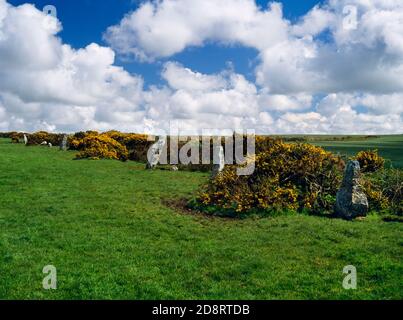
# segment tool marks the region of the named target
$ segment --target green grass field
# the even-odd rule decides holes
[[[386,159],[396,168],[403,168],[403,135],[395,135],[393,136],[382,136],[365,139],[361,139],[360,137],[352,138],[345,141],[332,141],[330,140],[326,141],[326,137],[322,137],[320,141],[313,142],[313,144],[323,147],[327,150],[349,156],[353,156],[363,150],[372,150],[377,149],[380,155]]]
[[[45,148],[10,144],[5,138],[0,141],[0,299],[403,299],[402,223],[387,223],[375,216],[352,222],[326,218],[292,215],[271,218],[236,220],[212,218],[178,212],[164,205],[164,200],[190,197],[207,178],[206,174],[193,172],[145,171],[142,163],[112,161],[73,161],[74,153]],[[58,273],[58,290],[48,291],[42,288],[42,268],[47,265],[55,265]],[[358,273],[358,290],[344,290],[342,268],[347,265],[355,265]],[[401,164],[401,140],[395,142],[387,140],[377,148]],[[350,150],[360,148],[361,142],[347,147],[337,145],[338,150]]]

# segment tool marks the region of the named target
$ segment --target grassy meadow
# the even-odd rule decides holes
[[[191,197],[208,178],[208,174],[195,172],[146,171],[143,164],[134,162],[74,160],[74,152],[60,152],[58,148],[32,147],[11,144],[9,139],[0,139],[0,299],[403,299],[403,225],[399,223],[386,223],[375,215],[351,222],[341,220],[292,214],[269,218],[249,218],[242,221],[209,217],[180,211],[166,205],[166,201]],[[333,151],[349,154],[368,148],[376,148],[396,166],[403,167],[402,152],[403,136],[395,136],[356,141],[320,141],[315,143]],[[53,264],[57,269],[58,289],[49,291],[42,288],[42,267]],[[342,288],[343,268],[347,265],[357,266],[358,282],[356,290],[346,290]]]
[[[387,165],[392,164],[394,168],[399,168],[403,169],[403,135],[394,135],[390,136],[378,136],[365,138],[363,137],[352,137],[344,141],[336,141],[322,136],[318,141],[313,141],[312,143],[334,153],[338,153],[342,155],[353,156],[363,150],[377,150],[381,156],[387,160]]]

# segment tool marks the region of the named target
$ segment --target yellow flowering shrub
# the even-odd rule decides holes
[[[82,140],[87,137],[93,135],[99,135],[99,133],[95,131],[85,131],[87,132],[79,131],[81,132],[76,132],[73,136],[69,136],[68,139],[68,145],[70,150],[79,150],[85,146],[82,144]]]
[[[372,150],[374,151],[362,151],[357,154],[354,158],[355,160],[359,161],[362,173],[363,172],[374,172],[383,168],[385,163],[385,161],[382,157],[378,155],[378,151],[376,150]]]
[[[369,207],[371,211],[381,212],[399,216],[403,216],[403,171],[398,169],[384,169],[364,174],[362,181],[364,191],[368,197]]]
[[[83,143],[84,139],[85,141],[94,140],[94,137],[101,137],[102,142],[108,142],[109,148],[113,148],[112,143],[116,142],[121,150],[123,145],[124,152],[117,152],[122,154],[123,158],[136,161],[147,161],[147,153],[150,147],[154,142],[148,140],[148,136],[142,134],[124,133],[117,131],[110,131],[102,133],[99,133],[95,131],[87,131],[85,132],[77,132],[69,139],[68,143],[71,150],[83,151],[83,148],[87,148],[87,143]],[[106,158],[117,158],[108,153],[105,152],[105,146],[103,146],[103,150],[100,154],[107,155]],[[99,156],[99,158],[105,158],[105,156]],[[89,153],[92,154],[94,150]]]
[[[72,137],[68,137],[68,145],[70,150],[78,150],[78,149],[80,145],[80,143],[82,139],[78,139],[74,136]]]
[[[222,173],[208,183],[197,196],[195,206],[208,211],[241,216],[250,212],[260,211],[287,210],[307,210],[320,213],[330,213],[333,209],[336,194],[342,178],[344,163],[342,159],[320,148],[307,144],[288,144],[278,140],[264,138],[265,149],[255,156],[255,170],[251,176],[238,176],[236,172],[237,166],[233,165],[227,166]]]
[[[44,142],[50,143],[55,146],[60,144],[61,141],[63,137],[63,135],[59,134],[49,133],[45,131],[40,131],[35,133],[27,135],[28,141],[28,145],[39,145]]]
[[[128,158],[128,152],[126,147],[117,141],[111,138],[105,134],[100,134],[90,133],[80,140],[73,139],[72,142],[73,147],[80,151],[76,156],[77,159],[89,158],[94,160],[103,159],[112,159],[126,161]]]
[[[20,142],[23,138],[23,133],[15,132],[10,132],[6,134],[5,135],[5,136],[11,138],[11,142],[14,143],[18,143],[16,144],[20,143]]]
[[[154,142],[148,140],[148,136],[144,134],[122,133],[118,131],[109,131],[104,134],[117,141],[123,145],[128,149],[129,155],[130,160],[147,162],[147,153],[149,149]]]
[[[362,179],[363,190],[364,192],[367,196],[370,208],[370,210],[385,210],[390,206],[388,198],[384,195],[379,185],[372,183],[370,179]]]
[[[147,141],[148,136],[143,134],[123,133],[118,131],[112,130],[114,131],[110,131],[103,133],[103,134],[108,136],[122,144],[126,145],[130,143],[130,142],[134,140],[135,141],[143,142]]]

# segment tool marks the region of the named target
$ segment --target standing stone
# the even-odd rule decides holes
[[[164,150],[166,143],[166,137],[161,136],[157,142],[150,147],[147,154],[147,164],[146,168],[149,169],[153,169],[156,167],[160,160],[160,158]]]
[[[213,150],[213,166],[212,175],[213,179],[215,177],[223,171],[225,167],[225,161],[224,150],[223,146],[215,146]]]
[[[350,220],[360,216],[366,216],[369,207],[368,200],[360,184],[360,165],[358,161],[350,161],[347,165],[345,171],[343,180],[342,185],[336,196],[336,214],[342,218]]]
[[[66,134],[64,135],[63,136],[60,146],[60,150],[65,151],[67,150],[67,140],[68,138]]]
[[[48,145],[49,148],[52,148],[53,147],[52,143],[49,142]]]
[[[28,139],[25,133],[24,136],[24,144],[27,145],[28,143]]]

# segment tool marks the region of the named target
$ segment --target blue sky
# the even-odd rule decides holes
[[[403,124],[403,4],[401,0],[364,1],[360,0],[285,0],[274,2],[266,0],[57,0],[28,0],[32,5],[22,6],[27,0],[0,0],[0,131],[24,130],[29,131],[41,130],[70,132],[90,129],[99,131],[115,129],[133,132],[149,132],[169,127],[170,122],[178,121],[182,130],[217,129],[252,129],[265,134],[363,134],[402,133]],[[59,23],[41,11],[45,5],[55,5]]]
[[[76,48],[81,48],[93,42],[103,45],[107,45],[103,39],[103,34],[108,27],[116,24],[129,12],[136,9],[142,1],[138,0],[41,0],[34,1],[9,0],[10,4],[17,5],[31,3],[40,9],[47,5],[54,5],[57,9],[57,15],[63,26],[63,30],[59,35],[65,42]],[[254,73],[253,68],[256,64],[257,50],[240,46],[228,47],[212,44],[203,47],[191,47],[180,53],[166,59],[162,59],[154,63],[141,63],[133,59],[121,59],[117,57],[116,64],[123,66],[130,72],[142,75],[146,86],[162,83],[160,73],[164,61],[175,60],[192,69],[204,73],[213,73],[222,71],[230,61],[236,72],[243,74],[250,80],[254,80]],[[284,16],[291,21],[296,21],[321,1],[315,0],[278,0],[283,4]],[[266,7],[269,0],[257,0],[259,6]]]

